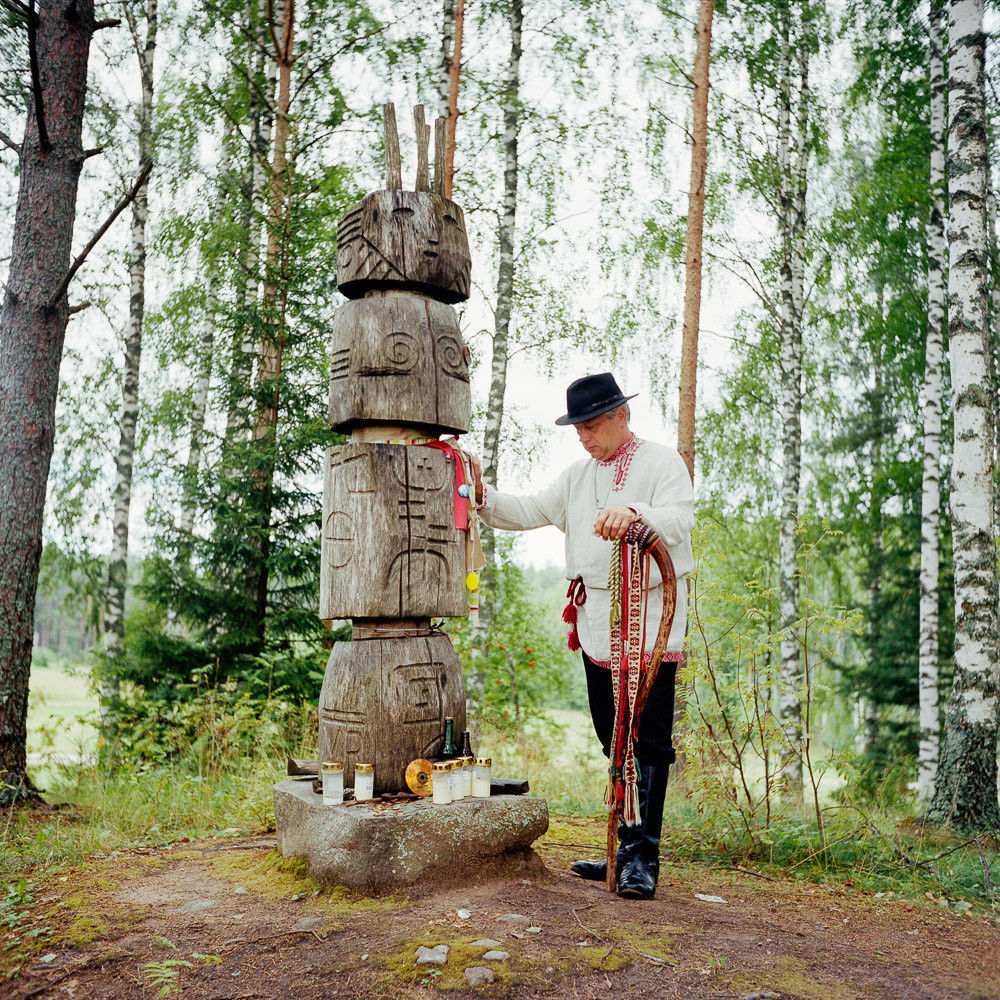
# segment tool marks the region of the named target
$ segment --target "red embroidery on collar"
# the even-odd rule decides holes
[[[611,493],[617,493],[621,491],[625,484],[630,466],[634,457],[643,441],[633,433],[620,447],[610,459],[597,461],[598,466],[605,467],[614,466],[615,472]]]

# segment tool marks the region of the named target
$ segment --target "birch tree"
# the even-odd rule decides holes
[[[951,479],[951,511],[955,589],[955,652],[954,675],[935,790],[929,811],[930,819],[968,829],[1000,826],[997,786],[998,701],[1000,697],[998,668],[997,583],[993,480],[994,472],[989,380],[988,257],[986,202],[987,127],[984,86],[985,41],[982,0],[949,0],[948,49],[948,135],[949,253],[948,286],[949,359],[953,392],[954,449]]]
[[[781,677],[778,712],[785,736],[793,750],[784,766],[782,778],[785,796],[796,801],[802,795],[803,763],[797,751],[803,736],[800,694],[803,678],[798,632],[800,590],[797,557],[800,504],[802,423],[802,332],[804,297],[804,241],[806,210],[809,119],[809,41],[803,25],[795,37],[792,9],[783,6],[779,13],[778,136],[779,233],[781,246],[780,295],[780,382],[779,405],[782,428],[782,472],[779,544],[779,609]]]
[[[928,37],[930,97],[930,185],[932,201],[927,228],[928,319],[922,401],[923,423],[923,452],[921,518],[919,667],[918,672],[920,737],[918,755],[918,798],[928,803],[933,795],[938,763],[940,732],[938,697],[939,618],[938,607],[940,487],[943,341],[945,318],[945,275],[947,264],[947,246],[944,229],[945,197],[945,143],[946,89],[943,58],[944,0],[931,0]]]
[[[497,482],[508,365],[508,344],[514,295],[515,265],[514,250],[515,246],[518,192],[518,141],[519,129],[523,14],[521,0],[510,0],[507,11],[510,47],[502,99],[503,133],[503,186],[502,205],[498,231],[499,254],[489,390],[485,417],[483,467],[484,480],[493,483]],[[484,550],[489,566],[493,561],[493,534],[484,530]]]
[[[129,262],[129,313],[122,383],[122,406],[120,418],[120,438],[116,461],[116,480],[114,492],[113,537],[109,568],[105,622],[105,659],[101,673],[101,705],[103,713],[118,695],[118,662],[122,654],[124,635],[124,610],[127,582],[129,527],[136,434],[139,409],[139,384],[146,295],[146,231],[149,212],[147,187],[143,185],[132,202],[131,243]],[[137,56],[141,93],[137,117],[138,172],[153,160],[153,128],[154,62],[158,25],[158,0],[146,0],[144,7],[144,38],[134,8],[127,4],[122,7]]]

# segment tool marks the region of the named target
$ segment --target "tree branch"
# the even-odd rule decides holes
[[[30,23],[32,16],[30,8],[19,0],[0,0],[0,5],[16,16]]]
[[[93,25],[93,31],[116,27],[120,26],[122,20],[114,18],[106,19],[95,21]]]
[[[19,153],[21,148],[7,133],[0,129],[0,142],[12,150]]]
[[[267,25],[274,48],[274,58],[276,62],[281,58],[282,47],[277,34],[274,18],[274,9],[273,0],[267,0],[265,14]]]
[[[67,273],[47,303],[48,309],[55,309],[58,304],[66,293],[69,284],[90,253],[118,217],[133,200],[146,182],[150,174],[153,165],[151,160],[146,160],[142,167],[138,176],[130,191],[121,199],[106,221],[102,225],[74,261]]]
[[[91,306],[91,302],[88,300],[81,303],[69,306],[68,311],[70,315],[80,312]]]
[[[29,0],[28,34],[29,56],[33,94],[40,150],[43,156],[48,154],[52,149],[45,122],[43,96],[37,52],[36,37],[36,29],[37,17],[35,13],[35,0]]]

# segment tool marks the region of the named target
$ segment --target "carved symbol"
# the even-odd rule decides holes
[[[420,359],[420,343],[409,333],[398,331],[387,335],[381,343],[378,356],[370,361],[359,361],[355,369],[356,374],[363,376],[405,374],[413,370]]]
[[[350,349],[347,348],[334,352],[331,359],[331,380],[336,380],[348,377],[350,370]]]
[[[402,664],[394,668],[390,677],[390,704],[405,706],[402,717],[399,722],[404,725],[418,725],[430,722],[438,723],[441,718],[441,696],[437,681],[437,675],[442,665],[431,662]]]
[[[330,474],[332,478],[332,492],[334,496],[342,496],[345,489],[348,494],[368,493],[377,491],[370,456],[364,451],[351,453],[331,453],[330,464]]]
[[[343,725],[358,725],[363,724],[365,715],[362,711],[343,708],[331,707],[322,707],[320,714],[324,720],[333,723]]]
[[[447,463],[441,453],[435,450],[407,448],[402,461],[393,461],[394,478],[409,492],[436,491],[445,487],[448,474]]]
[[[344,511],[335,510],[330,512],[326,519],[323,541],[323,549],[324,557],[329,565],[334,568],[339,569],[347,565],[352,559],[354,554],[355,530],[352,518]]]
[[[437,341],[440,353],[442,370],[445,375],[458,379],[469,383],[468,361],[465,355],[465,349],[461,343],[456,337],[447,334],[439,337]]]
[[[469,294],[471,279],[471,264],[464,267],[457,275],[450,288],[458,292],[463,298],[467,298]]]
[[[398,553],[391,562],[386,579],[387,586],[394,586],[397,582],[400,595],[407,594],[415,587],[423,589],[432,588],[432,594],[436,599],[446,583],[449,565],[449,561],[442,552],[428,548],[411,548]],[[428,539],[430,543],[447,544],[444,540]]]
[[[329,738],[331,756],[342,761],[361,755],[364,744],[363,716],[359,713],[344,713],[325,709],[320,712],[321,724]]]

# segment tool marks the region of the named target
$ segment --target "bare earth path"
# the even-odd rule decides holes
[[[0,969],[13,977],[0,979],[0,997],[130,998],[182,997],[186,1000],[279,1000],[339,997],[457,997],[654,998],[694,1000],[960,1000],[1000,1000],[1000,930],[988,917],[945,912],[933,902],[886,901],[841,886],[836,889],[699,866],[666,864],[653,902],[627,902],[565,874],[567,861],[583,852],[568,841],[592,839],[594,825],[560,825],[539,843],[539,856],[503,876],[476,871],[447,885],[425,885],[405,897],[362,899],[318,887],[273,853],[273,838],[220,839],[103,859],[76,875],[55,876],[15,929],[0,927]],[[415,953],[419,946],[448,945],[446,965],[416,965]],[[494,982],[473,988],[465,975],[467,969],[488,968]],[[489,950],[508,953],[505,959],[483,960]],[[694,894],[721,896],[725,903],[701,901]]]

